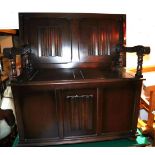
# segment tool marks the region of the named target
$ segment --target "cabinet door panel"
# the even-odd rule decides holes
[[[103,99],[102,99],[104,103],[102,103],[102,133],[111,132],[124,132],[131,131],[133,127],[132,125],[134,116],[135,96],[135,90],[133,86],[126,85],[125,87],[119,86],[121,87],[113,87],[107,88],[103,90]]]
[[[90,90],[86,89],[83,89],[79,90],[67,90],[65,91],[64,100],[64,136],[79,136],[86,135],[95,134],[96,130],[96,105],[97,107],[96,98],[96,90],[94,89]]]
[[[66,19],[48,18],[27,18],[29,19],[25,19],[25,24],[24,22],[25,27],[24,32],[24,42],[28,43],[30,44],[32,49],[33,59],[35,59],[36,63],[41,63],[45,64],[50,63],[63,63],[70,62],[71,60],[71,40],[70,25],[70,21]]]
[[[20,95],[20,100],[21,104],[20,105],[24,129],[24,138],[27,139],[35,139],[46,138],[54,138],[58,137],[58,129],[57,110],[57,105],[55,99],[55,95],[53,91],[47,91],[43,92],[39,91],[35,92],[32,91],[32,92],[24,94],[23,93],[21,97]]]
[[[84,19],[80,21],[79,22],[79,32],[80,36],[79,45],[80,57],[80,61],[91,61],[91,62],[101,61],[103,60],[100,58],[106,59],[103,57],[107,57],[107,58],[115,52],[116,45],[119,43],[120,39],[119,32],[120,30],[119,25],[117,20],[98,19]],[[93,57],[95,58],[91,60],[91,57]],[[96,56],[96,58],[94,57],[94,56]]]

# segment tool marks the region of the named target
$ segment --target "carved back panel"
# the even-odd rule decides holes
[[[115,51],[115,47],[119,42],[119,26],[116,21],[106,20],[102,21],[101,19],[84,19],[80,21],[80,39],[79,46],[81,54],[79,55],[92,56],[101,56],[110,55]]]
[[[43,68],[50,67],[59,67],[63,68],[78,67],[92,67],[105,66],[110,68],[111,64],[115,61],[116,51],[116,46],[125,44],[125,15],[99,14],[69,14],[59,13],[55,14],[51,13],[19,13],[20,21],[20,36],[23,43],[27,43],[31,45],[34,62],[38,67],[42,66]],[[122,59],[123,66],[125,66],[126,57],[124,53]]]
[[[35,18],[27,17],[29,18],[24,18],[24,24],[23,28],[24,32],[21,36],[23,35],[22,41],[23,39],[24,44],[30,44],[32,49],[32,53],[34,58],[37,63],[46,63],[44,64],[51,63],[63,63],[70,62],[71,60],[71,37],[70,24],[68,20],[66,19],[50,18]]]

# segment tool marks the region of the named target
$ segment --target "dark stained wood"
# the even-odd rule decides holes
[[[70,68],[70,66],[79,67],[78,62],[83,62],[87,63],[88,68],[95,65],[91,63],[96,63],[95,66],[101,63],[104,68],[110,68],[114,60],[115,54],[116,46],[126,42],[124,40],[125,29],[123,32],[123,26],[122,26],[125,22],[125,15],[95,14],[63,14],[59,13],[51,14],[42,13],[38,14],[32,13],[19,13],[20,21],[20,34],[23,44],[30,44],[32,48],[33,57],[34,61],[33,62],[36,67],[40,67],[47,68],[49,64],[53,64],[57,68],[61,67]],[[125,54],[124,52],[122,59],[123,66],[125,66]],[[54,66],[50,65],[50,68]]]
[[[100,70],[96,70],[86,69],[82,70],[74,69],[59,69],[59,71],[53,70],[45,70],[44,75],[43,74],[43,70],[39,72],[30,82],[12,83],[12,90],[15,98],[17,118],[20,140],[20,145],[29,145],[33,146],[38,145],[51,145],[69,143],[92,141],[98,141],[102,140],[133,136],[136,131],[136,125],[138,116],[140,89],[141,88],[142,80],[137,79],[128,74],[113,74]],[[79,73],[82,72],[82,75]],[[93,76],[96,75],[96,78]]]
[[[130,53],[135,52],[136,52],[138,58],[137,62],[138,60],[137,65],[137,70],[135,76],[139,78],[142,78],[143,77],[142,72],[143,57],[145,54],[149,54],[150,52],[150,47],[145,47],[141,45],[137,45],[139,46],[129,47],[121,47],[122,52],[123,50],[128,52],[132,52]]]
[[[54,138],[58,137],[58,130],[57,105],[55,101],[55,96],[54,92],[50,91],[45,92],[47,91],[41,92],[43,91],[38,91],[32,92],[32,91],[29,93],[22,92],[20,101],[22,104],[20,108],[21,108],[23,119],[23,125],[25,128],[25,133],[24,131],[25,137],[25,139],[36,138],[38,137],[43,138]],[[37,117],[37,122],[36,119],[33,115],[35,114]],[[33,125],[33,129],[32,127]]]
[[[64,137],[73,136],[78,136],[95,134],[96,132],[96,105],[97,107],[96,98],[96,89],[72,89],[70,90],[64,90],[64,97],[63,95],[64,101],[64,117],[63,115],[64,123]]]
[[[101,56],[112,55],[113,52],[115,52],[115,48],[116,46],[119,42],[119,28],[118,21],[114,20],[110,20],[94,19],[90,19],[84,18],[79,21],[79,31],[80,36],[79,47],[80,55],[81,57],[90,56]]]
[[[28,78],[24,78],[24,76],[18,77],[16,81],[12,81],[11,85],[15,102],[15,105],[20,142],[19,146],[44,146],[62,144],[76,143],[109,140],[134,136],[136,132],[136,127],[138,116],[139,103],[141,90],[142,80],[134,77],[126,72],[124,68],[126,61],[125,54],[115,50],[119,47],[125,44],[125,15],[94,14],[42,13],[20,13],[20,40],[25,44],[30,44],[32,52],[31,58],[34,71],[32,76]],[[117,64],[119,68],[117,69]]]
[[[25,23],[24,22],[25,26],[24,32],[25,36],[24,41],[23,39],[24,44],[29,44],[31,45],[34,62],[32,63],[37,63],[38,65],[41,63],[45,64],[50,63],[63,63],[70,62],[71,60],[71,36],[70,25],[70,21],[66,19],[61,19],[53,18],[49,20],[48,18],[40,18],[39,20],[34,18],[26,18]]]
[[[134,129],[132,125],[133,121],[134,121],[133,118],[135,119],[136,118],[132,116],[136,114],[131,113],[133,112],[133,106],[134,108],[136,107],[135,103],[131,103],[136,99],[135,93],[137,85],[137,83],[135,86],[135,83],[126,83],[119,86],[116,86],[114,85],[103,89],[103,96],[102,96],[105,103],[102,108],[103,112],[102,110],[102,133],[109,132],[120,132],[118,131],[124,132],[131,131]],[[114,98],[115,100],[115,101],[113,100]],[[121,93],[121,97],[120,95]],[[110,110],[110,114],[109,112]]]

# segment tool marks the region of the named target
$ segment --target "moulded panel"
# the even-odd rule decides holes
[[[96,94],[96,90],[94,89],[89,89],[91,90],[85,89],[78,89],[74,90],[67,90],[65,91],[64,100],[64,135],[65,137],[72,136],[78,136],[91,135],[96,133],[96,109],[97,103]]]
[[[58,130],[57,110],[57,105],[55,99],[55,93],[52,91],[32,91],[30,92],[25,93],[27,94],[22,94],[22,96],[20,96],[20,100],[21,104],[20,103],[21,109],[22,117],[24,129],[24,139],[36,139],[53,138],[57,138],[59,137]]]
[[[79,21],[79,34],[80,36],[79,45],[80,61],[86,61],[86,58],[85,58],[86,56],[88,60],[87,61],[98,61],[97,58],[93,60],[94,59],[91,59],[89,60],[89,57],[94,56],[101,57],[107,57],[112,55],[115,51],[117,45],[119,44],[120,38],[119,32],[120,30],[118,23],[119,22],[115,19],[108,20],[110,19],[86,19],[88,18]]]
[[[133,127],[132,124],[134,120],[133,119],[134,112],[135,96],[135,91],[134,89],[135,87],[128,85],[124,85],[126,86],[115,87],[111,87],[103,89],[103,95],[102,102],[103,100],[102,107],[102,133],[107,133],[107,132],[111,133],[120,132],[127,132],[131,131]]]
[[[62,18],[63,19],[53,18],[45,18],[47,17],[37,18],[30,17],[26,18],[25,16],[24,25],[24,42],[30,44],[31,46],[34,62],[33,63],[41,64],[54,63],[62,63],[71,62],[71,38],[70,21],[66,19]]]

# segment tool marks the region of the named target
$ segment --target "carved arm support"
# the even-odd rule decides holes
[[[143,57],[145,54],[149,54],[150,52],[150,47],[145,47],[141,45],[137,45],[139,46],[129,47],[127,47],[121,46],[119,51],[121,52],[119,53],[123,52],[127,52],[132,53],[136,52],[138,58],[137,61],[137,68],[135,76],[137,78],[142,78],[143,77],[142,72]]]
[[[11,48],[4,50],[4,57],[8,58],[10,61],[11,69],[11,73],[10,77],[11,81],[15,81],[22,76],[23,77],[28,79],[31,75],[33,70],[32,67],[30,56],[31,54],[31,50],[30,46],[26,45],[19,48]],[[21,59],[21,70],[19,74],[20,75],[18,75],[16,67],[16,55],[20,55]]]

